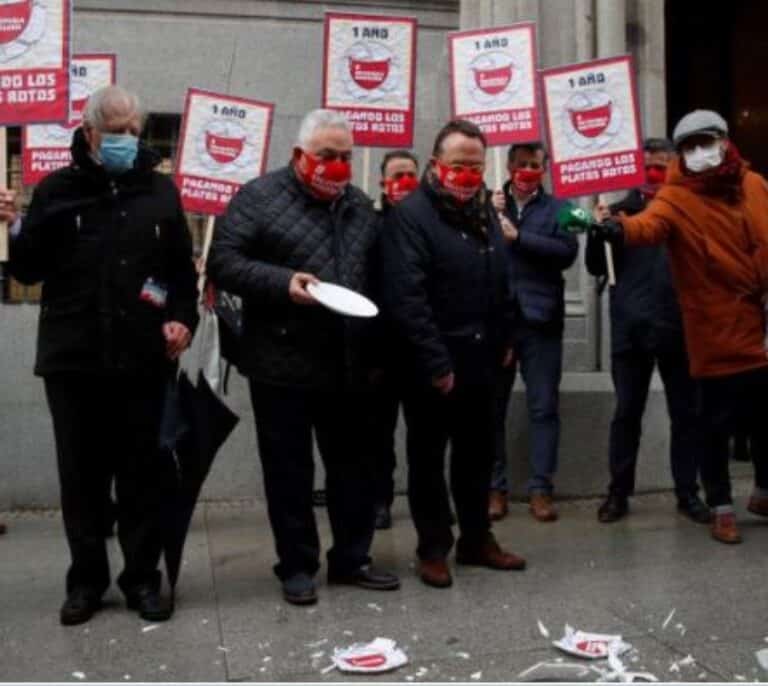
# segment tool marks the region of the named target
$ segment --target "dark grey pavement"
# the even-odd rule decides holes
[[[271,572],[272,542],[262,502],[209,504],[198,507],[185,560],[177,612],[170,623],[150,625],[126,610],[114,586],[107,595],[108,606],[86,625],[66,629],[57,623],[67,554],[58,513],[12,513],[0,515],[9,525],[9,534],[0,539],[0,680],[76,681],[80,679],[119,681],[334,681],[349,679],[337,672],[323,673],[333,647],[382,636],[397,640],[412,662],[394,673],[367,680],[446,681],[510,681],[537,662],[576,661],[559,653],[541,633],[539,621],[558,639],[566,623],[584,630],[621,634],[635,649],[623,659],[632,670],[648,671],[667,681],[768,680],[755,657],[755,651],[768,647],[768,522],[745,513],[746,480],[737,484],[744,544],[730,547],[710,541],[706,528],[679,517],[670,494],[635,497],[629,519],[609,526],[596,523],[596,500],[561,503],[562,520],[553,524],[534,523],[520,503],[496,529],[499,540],[529,559],[529,569],[522,573],[459,567],[451,590],[426,589],[413,574],[414,535],[404,498],[397,498],[394,529],[377,534],[374,549],[378,563],[394,568],[404,579],[401,591],[384,593],[326,586],[321,571],[320,604],[310,609],[284,605]],[[318,510],[324,542],[330,540],[325,512]],[[116,565],[120,556],[114,541],[111,552]]]

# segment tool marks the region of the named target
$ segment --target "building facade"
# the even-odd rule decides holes
[[[671,127],[668,103],[673,103],[675,118],[694,106],[718,106],[726,115],[737,116],[737,130],[765,163],[766,156],[757,129],[766,108],[754,97],[749,78],[740,73],[745,59],[735,47],[734,32],[749,33],[752,49],[767,53],[764,33],[749,26],[765,26],[765,3],[733,0],[729,12],[720,12],[720,44],[725,41],[721,15],[730,15],[729,60],[718,62],[707,80],[696,68],[697,41],[684,42],[688,28],[698,24],[689,14],[692,4],[676,0],[75,0],[74,52],[114,52],[118,57],[118,82],[140,94],[150,115],[148,137],[172,158],[185,94],[190,86],[277,103],[269,153],[269,168],[280,167],[289,157],[301,116],[321,103],[323,16],[326,10],[416,16],[419,22],[415,152],[426,161],[435,132],[449,116],[447,33],[459,29],[535,20],[538,32],[539,62],[543,68],[629,52],[635,56],[644,135],[663,136]],[[581,494],[601,492],[607,479],[606,443],[613,389],[607,374],[607,316],[580,258],[567,275],[566,375],[563,383],[563,491]],[[11,505],[50,505],[57,501],[51,429],[40,383],[31,377],[37,309],[34,304],[0,304],[0,510]],[[260,491],[255,442],[243,389],[236,388],[236,401],[244,420],[217,468],[208,493],[214,497],[248,496]],[[642,469],[640,487],[662,487],[668,485],[663,400],[655,389],[648,418],[643,458],[660,468]],[[510,420],[515,483],[524,472],[526,429],[521,403],[515,402]],[[373,149],[370,174],[374,194],[382,150]],[[695,3],[697,15],[708,17],[709,0]],[[361,156],[356,157],[354,175],[362,179]]]

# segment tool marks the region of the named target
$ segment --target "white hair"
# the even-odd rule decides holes
[[[113,116],[128,116],[135,113],[142,119],[141,103],[137,95],[119,86],[107,86],[94,91],[89,98],[85,107],[83,115],[83,120],[85,124],[98,130],[103,130],[106,121]]]
[[[335,128],[342,129],[351,134],[351,127],[348,121],[343,114],[337,111],[325,109],[316,109],[306,114],[301,123],[298,132],[296,145],[300,147],[305,148],[310,140],[317,130],[324,128]]]

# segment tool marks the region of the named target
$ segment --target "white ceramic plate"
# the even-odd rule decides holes
[[[378,307],[370,300],[356,291],[328,282],[307,285],[307,291],[320,303],[329,309],[340,314],[357,317],[375,317],[378,313]]]

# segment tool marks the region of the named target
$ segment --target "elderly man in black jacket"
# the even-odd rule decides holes
[[[696,418],[697,397],[695,384],[690,377],[681,315],[664,246],[632,246],[616,245],[615,250],[617,281],[610,294],[611,332],[611,371],[616,392],[616,407],[610,431],[609,458],[611,477],[608,496],[597,512],[599,521],[606,523],[617,521],[628,513],[628,499],[634,490],[636,466],[644,413],[654,367],[658,367],[664,386],[670,420],[670,462],[679,511],[699,523],[709,523],[710,511],[697,495],[698,461],[703,453],[702,434]],[[647,139],[644,146],[647,182],[610,208],[600,205],[595,209],[598,220],[621,213],[632,215],[641,212],[663,184],[667,166],[675,150],[670,141],[663,139]],[[590,234],[587,245],[586,264],[588,271],[595,276],[604,277],[607,271],[603,242]]]
[[[233,200],[221,226],[216,230],[208,263],[208,274],[217,285],[243,298],[244,314],[243,346],[239,369],[249,379],[269,514],[279,561],[274,570],[282,582],[284,599],[297,605],[317,602],[314,577],[319,567],[319,540],[312,506],[313,466],[313,433],[326,468],[327,504],[335,544],[328,553],[328,582],[386,591],[399,587],[398,578],[371,567],[369,553],[374,527],[373,484],[366,440],[368,367],[365,322],[341,316],[319,306],[307,288],[321,278],[365,293],[369,287],[369,260],[379,224],[370,199],[349,183],[351,175],[352,135],[343,115],[327,110],[310,111],[302,123],[291,164],[245,184]]]
[[[510,362],[506,267],[500,228],[482,182],[486,148],[485,137],[474,124],[457,119],[445,125],[436,138],[430,164],[419,187],[389,212],[381,239],[383,306],[394,333],[402,372],[409,470],[408,492],[411,511],[418,536],[419,575],[426,584],[445,588],[453,583],[446,559],[453,545],[449,499],[444,476],[445,449],[451,440],[451,485],[461,535],[457,545],[457,563],[508,570],[525,568],[525,560],[501,549],[492,534],[487,510],[487,489],[491,471],[495,384],[504,363]]]
[[[557,225],[557,213],[563,203],[545,192],[542,183],[546,170],[547,154],[541,142],[512,145],[508,153],[509,181],[494,199],[502,224],[507,254],[510,290],[517,316],[514,338],[515,355],[525,382],[530,428],[530,454],[531,476],[527,485],[531,514],[539,521],[552,521],[558,518],[552,498],[558,459],[560,427],[559,408],[559,386],[561,381],[565,308],[563,271],[572,265],[578,253],[577,239]],[[489,501],[490,515],[495,519],[505,516],[508,487],[506,471],[506,418],[515,372],[513,366],[502,382],[497,406],[496,457]]]
[[[62,624],[79,624],[91,618],[111,580],[104,531],[112,479],[117,490],[119,539],[126,563],[118,581],[130,607],[152,622],[170,618],[172,603],[159,595],[161,542],[159,517],[174,468],[171,456],[157,450],[166,385],[180,352],[187,346],[196,323],[196,284],[190,236],[177,191],[170,178],[153,170],[160,158],[137,142],[142,120],[137,97],[117,86],[94,92],[85,109],[83,127],[74,133],[71,165],[48,176],[35,190],[27,215],[18,223],[6,203],[1,218],[12,220],[11,273],[23,283],[43,282],[35,373],[43,377],[55,433],[64,523],[72,559],[66,580],[67,599],[59,614]]]

